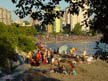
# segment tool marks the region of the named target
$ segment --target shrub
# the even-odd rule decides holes
[[[74,34],[78,35],[82,34],[82,25],[81,27],[80,23],[77,23],[74,28],[73,31]]]
[[[12,57],[15,52],[16,47],[20,48],[22,52],[23,51],[27,52],[30,51],[31,51],[35,49],[35,42],[36,42],[34,37],[32,36],[35,34],[35,30],[32,29],[34,28],[26,27],[17,27],[13,25],[9,26],[6,25],[2,23],[0,23],[0,64],[1,62],[0,67],[5,67],[3,66],[7,65],[8,59]]]

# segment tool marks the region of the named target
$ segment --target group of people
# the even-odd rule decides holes
[[[53,54],[51,49],[46,49],[48,48],[44,49],[39,49],[35,52],[34,53],[30,51],[27,56],[27,63],[31,63],[30,64],[35,66],[36,65],[37,66],[41,64],[41,63],[45,64],[49,64],[52,63]]]
[[[55,67],[54,67],[50,69],[50,72],[59,73],[67,75],[77,75],[77,70],[76,72],[75,66],[71,61],[67,61],[65,64],[61,62]]]
[[[59,56],[55,54],[55,52],[50,48],[46,48],[42,43],[38,43],[37,46],[37,50],[34,51],[36,52],[31,52],[31,51],[27,54],[26,59],[26,63],[28,63],[34,66],[39,66],[41,64],[49,64],[58,65],[59,64],[59,60],[60,60]]]
[[[75,69],[75,64],[78,63],[86,63],[84,62],[91,63],[93,61],[93,57],[92,56],[88,56],[87,52],[85,49],[82,54],[83,55],[77,55],[77,51],[78,49],[73,47],[71,48],[70,49],[70,54],[66,54],[68,55],[68,59],[64,57],[65,55],[64,56],[60,54],[59,54],[56,52],[55,54],[54,50],[53,50],[50,48],[45,47],[42,43],[38,43],[37,45],[38,49],[34,51],[30,51],[26,56],[24,63],[27,63],[32,65],[33,66],[38,66],[42,64],[50,64],[54,66],[54,67],[49,70],[52,72],[54,72],[66,74],[71,74],[76,75],[77,73]],[[64,63],[63,61],[65,61],[65,65]]]
[[[77,55],[76,53],[77,49],[75,48],[71,48],[70,51],[70,55],[72,59],[73,57],[75,64],[77,62],[81,63],[85,63],[85,62],[89,64],[93,62],[94,59],[92,55],[87,54],[87,52],[88,51],[84,50],[81,55]]]

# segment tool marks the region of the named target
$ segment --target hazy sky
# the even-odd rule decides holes
[[[14,21],[18,19],[18,15],[17,17],[14,12],[15,8],[15,5],[10,1],[12,0],[0,0],[0,7],[5,8],[11,11],[12,19]],[[60,4],[60,5],[63,10],[66,6],[67,8],[67,3],[63,2],[65,1],[63,0],[62,1]],[[26,18],[25,17],[25,19],[26,19]]]
[[[12,20],[16,20],[18,18],[13,11],[15,10],[15,6],[12,4],[11,0],[0,0],[0,7],[5,8],[11,11],[12,19]]]

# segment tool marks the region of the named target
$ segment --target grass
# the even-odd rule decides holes
[[[108,81],[108,63],[105,62],[100,60],[97,60],[97,61],[91,64],[76,64],[76,67],[77,75],[67,75],[56,73],[50,73],[42,74],[38,76],[38,74],[34,75],[32,75],[32,80],[30,81]],[[41,64],[40,69],[46,69],[50,68],[51,65],[42,65]],[[44,79],[41,78],[44,76]]]
[[[77,76],[72,76],[72,77],[72,81],[104,81],[108,81],[108,64],[105,62],[99,60],[91,64],[79,64],[76,66],[76,70],[78,74]],[[63,81],[67,81],[67,80],[65,80]],[[68,80],[69,81],[71,81],[71,80]]]

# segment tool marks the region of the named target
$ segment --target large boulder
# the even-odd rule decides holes
[[[20,65],[17,67],[16,68],[14,71],[29,71],[27,70],[31,69],[31,65],[29,64],[24,64]]]

